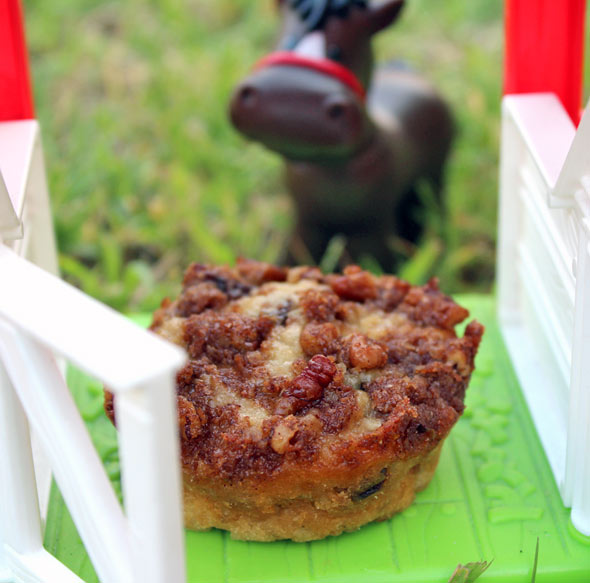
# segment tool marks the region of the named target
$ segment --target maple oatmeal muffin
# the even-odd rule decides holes
[[[185,273],[182,294],[174,301],[166,300],[155,314],[151,330],[186,349],[189,361],[177,376],[178,405],[184,487],[185,526],[199,530],[215,527],[230,531],[234,538],[263,541],[282,539],[306,541],[353,530],[370,521],[386,519],[407,507],[432,478],[446,436],[463,411],[465,390],[474,367],[474,360],[484,327],[473,320],[459,339],[453,328],[468,316],[468,312],[438,290],[436,279],[419,288],[390,275],[377,277],[352,265],[341,275],[324,275],[315,267],[282,268],[241,259],[234,268],[192,264]],[[113,418],[112,397],[107,391],[106,411]]]

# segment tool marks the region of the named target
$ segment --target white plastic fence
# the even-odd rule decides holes
[[[42,548],[45,509],[48,481],[39,478],[45,468],[38,455],[34,464],[30,435],[35,433],[101,581],[108,583],[131,582],[181,582],[185,581],[180,476],[174,374],[186,359],[182,351],[144,330],[25,259],[25,255],[51,271],[57,269],[38,126],[34,121],[0,123],[0,342],[0,581],[63,583],[81,580]],[[125,511],[121,509],[57,364],[56,356],[63,357],[106,384],[115,394]]]
[[[586,536],[590,534],[590,355],[590,104],[577,131],[557,98],[551,94],[532,94],[505,97],[503,102],[501,155],[498,266],[498,305],[500,325],[526,399],[565,505],[572,508],[571,518],[575,527]]]

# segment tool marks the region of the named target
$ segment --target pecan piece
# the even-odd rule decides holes
[[[370,369],[383,367],[387,362],[387,353],[383,346],[375,341],[361,334],[355,334],[349,340],[349,361],[352,366],[361,369]]]
[[[295,377],[287,387],[283,390],[275,412],[280,415],[285,415],[297,412],[303,408],[311,402],[319,399],[323,396],[324,388],[330,384],[336,374],[337,369],[333,361],[327,357],[322,355],[315,355],[308,363],[306,367],[299,375]]]
[[[328,322],[323,323],[309,322],[302,330],[300,336],[300,344],[302,349],[306,355],[310,356],[318,354],[322,354],[326,355],[337,351],[337,340],[339,336],[338,328],[333,324]]]
[[[207,421],[206,415],[202,409],[196,409],[193,403],[184,397],[180,395],[177,398],[178,411],[179,431],[182,440],[187,441],[196,438],[200,433],[203,426]]]
[[[358,266],[352,265],[345,268],[343,276],[328,276],[328,282],[334,292],[342,299],[360,302],[371,299],[377,298],[377,288],[374,277],[368,272],[363,270]]]

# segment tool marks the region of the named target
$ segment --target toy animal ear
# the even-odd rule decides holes
[[[370,5],[370,24],[371,34],[374,34],[387,27],[395,21],[404,5],[404,0],[388,0],[374,5]]]

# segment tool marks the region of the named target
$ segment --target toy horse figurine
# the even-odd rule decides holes
[[[397,19],[404,0],[389,0],[375,4],[362,0],[278,0],[284,26],[276,51],[259,62],[254,71],[236,89],[229,108],[232,122],[241,133],[285,157],[286,181],[297,211],[297,224],[289,247],[288,262],[300,260],[296,250],[303,243],[315,261],[319,261],[332,237],[341,233],[347,239],[344,262],[370,256],[386,270],[395,269],[397,256],[390,246],[393,236],[415,242],[422,231],[417,211],[421,205],[415,186],[418,180],[428,180],[438,198],[442,185],[443,167],[452,142],[453,124],[448,108],[432,87],[417,74],[400,66],[391,65],[378,68],[373,76],[372,36]]]

